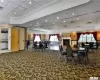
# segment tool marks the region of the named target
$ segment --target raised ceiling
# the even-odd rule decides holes
[[[3,22],[8,23],[6,22],[13,24],[20,24],[25,23],[29,21],[34,20],[38,18],[39,18],[55,13],[66,9],[80,5],[88,2],[89,1],[91,0],[78,0],[80,1],[74,0],[1,0],[0,2],[0,6],[4,8],[0,11],[0,21]],[[63,5],[65,6],[62,6]]]
[[[31,31],[33,28],[34,32],[36,29],[40,31],[43,31],[43,29],[47,30],[51,30],[50,31],[55,33],[60,32],[66,32],[79,31],[83,31],[81,30],[85,31],[98,30],[100,30],[100,8],[99,10],[100,4],[100,0],[91,0],[91,1],[85,4],[75,7],[65,10],[62,11],[48,16],[32,21],[28,22],[29,23],[24,24],[24,26],[28,26]],[[59,19],[56,18],[59,17]],[[45,21],[46,19],[47,21],[47,22]],[[73,14],[74,12],[74,16]],[[37,23],[38,21],[38,25]]]
[[[38,33],[39,31],[44,33],[51,32],[64,32],[73,31],[86,30],[90,30],[90,27],[93,31],[94,27],[95,26],[99,26],[95,29],[99,29],[100,17],[100,8],[99,10],[100,4],[100,0],[4,0],[4,1],[2,4],[0,1],[0,7],[1,5],[4,9],[0,12],[0,21],[3,23],[7,23],[7,21],[11,24],[19,25],[20,23],[20,26],[28,27],[28,29],[32,32],[36,32]],[[59,19],[56,18],[59,17]],[[88,25],[88,29],[87,27]]]
[[[38,9],[39,8],[55,0],[4,0],[4,2],[0,2],[0,6],[4,7],[3,8],[3,9],[0,13],[0,15],[4,16],[13,17],[18,17],[22,16],[27,13],[31,11],[32,10]]]

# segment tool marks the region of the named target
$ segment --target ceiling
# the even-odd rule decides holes
[[[51,33],[69,32],[78,31],[87,31],[100,30],[100,8],[99,10],[100,4],[100,0],[91,0],[91,1],[85,4],[80,5],[69,9],[58,12],[59,13],[52,14],[48,16],[46,16],[42,18],[35,20],[29,22],[24,24],[24,26],[28,26],[29,28],[29,30],[34,30],[34,31],[36,30],[43,31],[43,29],[51,31]],[[49,31],[45,32],[45,33],[49,33],[47,32]],[[59,19],[56,18],[59,17]],[[47,21],[47,22],[45,21],[46,19]],[[74,16],[73,14],[74,12]],[[38,21],[38,25],[37,23]]]
[[[12,24],[16,26],[20,26],[27,27],[29,32],[34,33],[51,33],[68,32],[76,31],[89,30],[100,29],[99,22],[100,24],[100,0],[4,0],[4,2],[0,2],[0,6],[4,7],[3,8],[3,9],[0,13],[0,20],[2,24],[7,23]],[[31,1],[31,5],[30,3]]]
[[[5,2],[0,2],[0,6],[4,7],[3,8],[3,9],[0,13],[0,15],[10,17],[19,17],[24,15],[30,11],[33,10],[40,8],[40,7],[45,5],[55,0],[2,0]]]

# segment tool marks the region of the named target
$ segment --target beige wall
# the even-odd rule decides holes
[[[71,37],[72,42],[73,41],[77,41],[77,33],[75,32],[71,32],[73,33],[63,33],[62,36],[65,37]]]
[[[46,40],[46,35],[45,34],[41,34],[41,40]]]
[[[97,31],[97,40],[100,41],[100,31]]]

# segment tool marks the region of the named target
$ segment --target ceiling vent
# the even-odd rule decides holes
[[[79,27],[81,26],[76,26]]]
[[[93,23],[91,22],[87,22],[87,24]]]
[[[75,23],[75,21],[71,21],[71,23]]]
[[[66,27],[67,27],[67,25],[63,26]]]
[[[4,8],[0,6],[0,10],[2,10]]]

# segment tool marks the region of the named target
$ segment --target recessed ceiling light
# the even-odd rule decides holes
[[[72,15],[75,15],[73,12]]]
[[[4,2],[4,0],[1,0],[1,2]]]
[[[56,18],[59,19],[59,17]]]
[[[16,12],[13,13],[16,14]]]
[[[79,20],[79,18],[76,19]]]
[[[46,22],[48,21],[46,20],[45,20]]]
[[[46,25],[45,24],[45,26],[46,26]]]
[[[32,4],[32,2],[29,2],[29,4]]]
[[[53,24],[55,24],[54,22]]]
[[[66,22],[64,19],[64,24]]]

